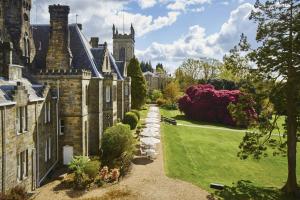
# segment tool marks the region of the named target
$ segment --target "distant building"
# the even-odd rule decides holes
[[[167,85],[170,80],[170,77],[165,73],[151,72],[150,71],[143,73],[143,74],[145,78],[146,79],[148,92],[150,92],[154,90],[164,90],[165,86]]]
[[[50,25],[30,25],[30,18],[31,0],[1,0],[0,5],[0,129],[2,134],[0,145],[0,171],[1,175],[0,186],[3,193],[15,186],[22,185],[29,191],[39,187],[51,172],[61,165],[68,164],[74,155],[99,155],[102,135],[105,129],[117,123],[117,118],[122,119],[125,113],[131,109],[131,93],[130,88],[131,80],[127,77],[126,62],[134,56],[134,30],[131,26],[131,33],[129,37],[122,36],[114,32],[114,49],[118,52],[114,57],[109,51],[106,43],[98,45],[99,39],[94,37],[88,42],[82,32],[82,24],[68,24],[69,7],[61,5],[49,5],[50,19]]]

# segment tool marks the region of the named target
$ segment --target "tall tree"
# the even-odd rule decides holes
[[[286,183],[283,188],[286,193],[295,195],[297,191],[296,162],[297,128],[299,132],[299,114],[297,111],[297,101],[299,101],[299,95],[300,86],[299,82],[300,74],[300,12],[300,4],[299,0],[275,0],[261,1],[257,0],[255,4],[255,9],[252,11],[250,19],[258,24],[256,39],[260,47],[250,51],[249,57],[257,64],[257,71],[260,76],[270,80],[276,80],[281,82],[281,84],[276,84],[274,90],[281,94],[280,104],[286,111],[286,122],[287,142],[282,144],[287,146],[288,174]],[[276,124],[277,115],[273,122],[266,126],[261,126],[269,122],[260,123],[260,127],[264,127],[263,135],[254,132],[246,134],[240,147],[242,150],[241,155],[244,156],[249,152],[257,156],[261,155],[261,151],[265,149],[264,145],[273,140],[272,136],[272,132]],[[246,45],[241,44],[241,47],[245,47],[244,50],[249,50],[249,45],[245,43]],[[274,102],[276,107],[277,102]],[[262,141],[257,140],[262,139]]]
[[[164,68],[162,63],[158,63],[156,66],[156,72],[161,73],[166,73],[166,70]]]
[[[147,72],[148,71],[153,72],[153,70],[152,65],[150,61],[146,62],[142,61],[140,64],[140,65],[142,72]]]
[[[131,94],[132,104],[132,108],[139,109],[145,104],[146,98],[146,82],[141,70],[140,65],[138,60],[135,57],[131,59],[129,64],[127,73],[130,78],[131,76]]]

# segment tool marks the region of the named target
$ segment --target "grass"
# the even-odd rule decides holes
[[[165,169],[168,176],[190,182],[210,192],[215,192],[209,188],[209,183],[218,183],[225,184],[228,188],[217,195],[227,199],[264,199],[268,200],[275,199],[281,199],[278,189],[284,185],[287,177],[287,159],[284,157],[274,157],[271,155],[258,161],[253,159],[241,160],[237,157],[238,146],[244,134],[243,130],[238,131],[226,127],[226,129],[212,129],[215,128],[220,128],[221,125],[211,125],[204,123],[195,122],[186,120],[178,111],[168,111],[161,108],[161,114],[168,117],[172,117],[178,120],[178,123],[190,125],[204,125],[204,127],[197,127],[175,126],[163,124],[162,128],[163,132],[164,148]],[[297,166],[297,176],[300,177],[300,165]],[[296,162],[300,163],[300,157],[298,154]],[[264,196],[253,196],[254,194]]]

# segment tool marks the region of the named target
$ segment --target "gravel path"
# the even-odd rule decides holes
[[[162,143],[158,147],[159,156],[153,161],[143,158],[135,158],[131,173],[118,184],[105,188],[101,188],[84,193],[78,193],[73,191],[67,190],[54,191],[53,189],[58,185],[60,181],[55,181],[39,189],[39,194],[33,199],[38,200],[64,200],[77,198],[82,199],[97,197],[103,197],[103,199],[117,199],[140,200],[207,200],[209,193],[194,185],[186,182],[169,178],[164,174],[163,158]],[[127,191],[126,197],[124,196],[107,197],[107,193],[116,194],[120,191]],[[151,106],[150,111],[160,112],[155,106]],[[156,116],[159,120],[159,115]]]

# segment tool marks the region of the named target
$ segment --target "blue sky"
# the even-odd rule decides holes
[[[83,31],[87,37],[94,36],[99,36],[101,42],[107,41],[111,49],[112,39],[112,24],[116,24],[120,31],[122,31],[124,17],[125,32],[129,30],[131,22],[136,30],[136,55],[141,60],[151,60],[153,64],[161,61],[172,73],[186,58],[192,58],[209,57],[221,59],[225,53],[237,43],[242,32],[246,33],[251,40],[254,40],[255,34],[255,25],[248,20],[249,14],[253,8],[254,0],[84,0],[33,0],[32,18],[32,23],[49,23],[48,5],[57,3],[69,5],[71,9],[69,17],[70,24],[76,21],[75,15],[78,14],[78,22],[83,24]]]

